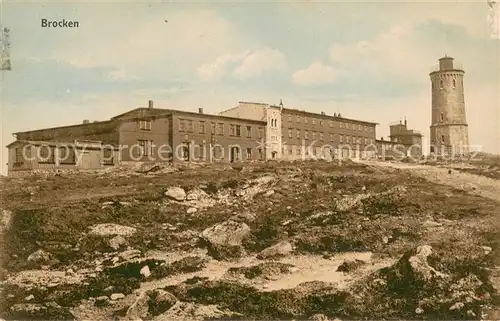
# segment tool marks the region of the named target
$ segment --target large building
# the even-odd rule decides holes
[[[238,106],[225,111],[217,115],[205,114],[200,107],[197,112],[153,108],[153,102],[149,101],[148,107],[140,107],[114,117],[109,120],[92,122],[85,120],[81,124],[14,133],[17,140],[7,146],[9,152],[8,173],[26,171],[60,169],[97,169],[126,162],[229,162],[279,159],[288,160],[310,158],[365,157],[375,153],[375,123],[344,118],[339,114],[330,115],[312,113],[301,110],[284,108],[282,102],[279,106],[259,103],[240,102]]]
[[[340,114],[328,115],[324,112],[318,113],[313,113],[302,110],[285,108],[281,100],[279,105],[273,105],[261,103],[239,102],[238,106],[220,113],[220,115],[265,121],[267,122],[266,133],[267,140],[266,145],[267,149],[266,154],[267,159],[281,159],[288,160],[319,157],[329,159],[339,157],[367,157],[375,154],[375,128],[377,123],[359,120],[344,118]]]
[[[463,77],[465,72],[460,68],[454,66],[453,58],[446,56],[439,60],[439,69],[430,73],[432,96],[432,122],[430,128],[430,135],[431,145],[430,152],[436,154],[454,156],[468,153],[469,140],[468,133],[468,126],[466,120]]]

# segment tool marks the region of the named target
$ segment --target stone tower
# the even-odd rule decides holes
[[[454,67],[453,58],[446,56],[439,60],[439,69],[430,73],[432,93],[432,122],[430,127],[431,153],[435,153],[439,155],[456,156],[468,153],[469,138],[468,137],[468,127],[466,120],[463,79],[465,73],[462,69]]]

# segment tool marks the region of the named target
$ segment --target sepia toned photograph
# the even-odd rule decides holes
[[[0,0],[0,237],[0,320],[34,320],[201,321],[208,320],[500,320],[500,6],[498,0],[458,1],[292,1],[24,1]]]

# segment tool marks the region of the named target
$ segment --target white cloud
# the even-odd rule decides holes
[[[313,62],[309,67],[305,69],[297,70],[293,75],[293,80],[297,83],[304,86],[313,85],[318,85],[332,83],[336,81],[338,77],[338,72],[332,67],[324,64],[320,62]]]
[[[230,66],[232,64],[242,61],[249,52],[244,52],[237,54],[225,54],[217,58],[214,62],[202,65],[198,70],[198,72],[203,79],[208,80],[215,79],[221,77],[227,73]]]
[[[234,77],[241,80],[244,80],[260,76],[267,72],[279,70],[286,67],[286,63],[284,55],[279,51],[268,47],[264,47],[256,50],[232,54],[225,54],[220,56],[211,63],[205,64],[198,68],[198,72],[203,79],[207,80],[219,78],[228,74],[231,72]]]
[[[92,27],[82,28],[76,31],[79,41],[77,45],[70,41],[61,43],[69,43],[65,46],[56,48],[50,55],[54,58],[69,62],[76,66],[85,68],[92,67],[113,67],[128,71],[132,69],[139,70],[145,66],[150,67],[156,64],[157,68],[162,68],[168,65],[178,69],[187,68],[194,68],[207,59],[214,59],[225,52],[243,49],[244,40],[238,35],[237,28],[228,21],[209,10],[169,11],[162,10],[138,19],[138,15],[128,17],[118,16],[114,17],[106,16],[92,21]],[[128,18],[132,19],[134,23],[124,23]],[[116,24],[118,18],[122,23]],[[164,21],[168,16],[168,22]]]
[[[239,79],[246,79],[260,76],[266,72],[278,70],[282,69],[286,67],[286,63],[284,55],[279,51],[268,47],[264,47],[249,54],[245,56],[240,66],[237,67],[233,72],[234,76]]]

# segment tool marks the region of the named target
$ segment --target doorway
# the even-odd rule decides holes
[[[239,160],[240,152],[238,147],[234,147],[233,145],[230,150],[230,161],[231,163],[235,162]]]

